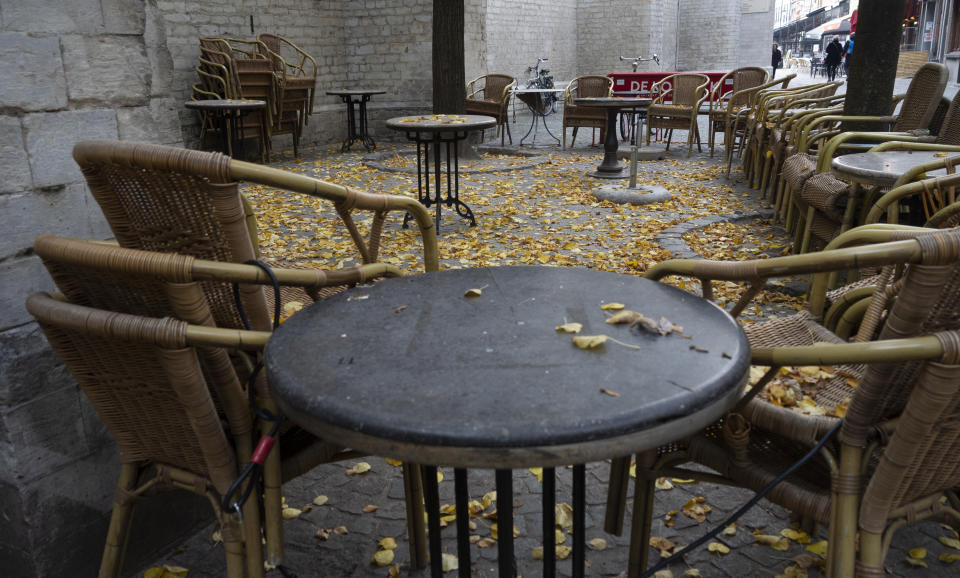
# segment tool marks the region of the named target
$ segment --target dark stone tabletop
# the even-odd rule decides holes
[[[345,89],[341,90],[330,90],[326,91],[326,95],[343,96],[365,96],[386,94],[386,90],[372,90],[350,89]]]
[[[254,110],[266,108],[266,102],[262,100],[232,99],[212,99],[208,100],[186,101],[185,107],[191,109],[216,110]]]
[[[915,166],[945,157],[954,155],[941,152],[929,151],[879,151],[850,154],[835,157],[831,162],[831,169],[840,178],[880,185],[892,185],[905,173]],[[943,169],[931,172],[927,173],[932,176],[943,173]]]
[[[370,453],[412,461],[466,467],[517,467],[562,465],[624,455],[669,442],[706,426],[725,412],[738,396],[749,367],[749,346],[738,324],[718,307],[687,292],[638,277],[571,268],[535,267],[506,267],[454,270],[389,279],[320,301],[295,314],[274,333],[265,352],[270,384],[287,416],[317,435]],[[662,316],[683,328],[683,333],[659,334],[604,322],[613,312],[600,307],[613,301],[655,320]],[[595,349],[581,349],[555,327],[568,322],[582,323],[581,336],[605,334],[637,349],[609,341]],[[479,297],[464,296],[469,289],[481,289]]]
[[[435,132],[468,131],[490,128],[496,126],[497,120],[493,117],[482,115],[451,115],[441,114],[439,115],[426,115],[390,118],[386,122],[387,127],[394,130],[413,132]]]

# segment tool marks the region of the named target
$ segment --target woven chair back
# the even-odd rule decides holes
[[[125,462],[149,461],[179,467],[210,479],[219,492],[226,492],[236,475],[236,459],[218,417],[194,349],[186,347],[186,323],[172,319],[156,319],[92,309],[56,300],[45,294],[32,294],[27,301],[27,309],[36,318],[52,347],[73,375],[116,440]]]
[[[764,84],[767,80],[768,75],[765,69],[758,67],[745,67],[734,70],[731,75],[733,80],[731,92],[735,94]],[[749,93],[740,94],[730,100],[727,107],[740,107],[749,105],[752,101],[753,95]]]
[[[612,79],[606,76],[594,75],[587,75],[574,79],[575,87],[571,93],[574,98],[605,97],[609,96],[611,92],[613,83]]]
[[[490,100],[494,100],[500,102],[505,96],[504,92],[508,86],[515,82],[514,78],[508,75],[498,74],[488,74],[485,78],[485,82],[483,90],[483,99]]]
[[[928,127],[943,94],[947,81],[947,70],[944,65],[936,63],[926,63],[917,71],[908,88],[900,108],[900,113],[893,127],[893,131],[906,131]]]
[[[959,91],[950,102],[946,112],[937,128],[937,132],[936,143],[950,145],[960,145],[960,91]]]
[[[139,143],[112,141],[79,142],[74,149],[74,156],[117,241],[121,246],[148,251],[174,253],[210,260],[240,263],[257,258],[248,226],[238,184],[229,180],[229,157],[221,154]],[[230,289],[220,284],[203,284],[217,326],[240,328],[241,324]],[[253,329],[269,331],[270,323],[263,287],[245,285],[240,294]]]
[[[702,94],[696,90],[698,87],[709,82],[709,78],[701,74],[678,74],[673,76],[671,81],[672,85],[672,104],[676,106],[693,107]]]
[[[861,516],[871,531],[885,523],[889,509],[960,483],[960,340],[956,331],[960,330],[960,229],[934,231],[916,238],[922,249],[922,264],[910,265],[901,281],[902,285],[879,334],[879,339],[898,339],[939,333],[946,355],[947,363],[917,361],[870,364],[851,400],[841,433],[845,442],[862,446],[874,427],[881,421],[899,416],[898,433],[908,431],[907,440],[900,442],[901,449],[885,449],[881,467],[890,471],[876,473],[864,499]],[[925,410],[926,415],[911,415],[903,411],[913,393],[929,390],[938,407]],[[937,421],[925,428],[923,421]],[[910,462],[910,467],[903,467],[903,458]]]

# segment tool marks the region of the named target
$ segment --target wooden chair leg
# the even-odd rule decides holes
[[[648,567],[649,547],[655,484],[654,480],[650,479],[650,471],[657,459],[657,451],[653,450],[636,456],[636,472],[633,510],[631,522],[630,545],[628,568],[628,578],[636,578]]]
[[[629,468],[631,460],[631,456],[612,459],[609,477],[604,526],[605,532],[619,536],[622,532],[626,503],[627,491],[629,483]]]
[[[118,481],[117,488],[106,541],[99,571],[99,578],[112,578],[119,577],[123,568],[123,560],[129,536],[129,531],[132,518],[133,498],[128,496],[136,487],[142,468],[138,463],[123,463]]]

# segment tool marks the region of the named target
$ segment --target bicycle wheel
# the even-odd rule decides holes
[[[619,124],[620,136],[622,141],[630,141],[633,130],[634,118],[633,114],[620,112],[619,117]]]

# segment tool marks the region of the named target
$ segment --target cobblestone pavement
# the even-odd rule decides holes
[[[299,577],[388,576],[388,568],[370,564],[380,539],[394,536],[400,544],[395,553],[401,576],[427,576],[429,572],[409,570],[401,470],[379,457],[320,466],[283,487],[288,506],[311,509],[285,523],[286,569]],[[682,576],[687,569],[698,569],[701,576],[776,576],[792,565],[793,558],[806,553],[803,546],[793,542],[787,552],[756,544],[751,531],[777,535],[791,524],[789,512],[764,500],[740,518],[736,535],[717,538],[732,550],[724,556],[699,548],[671,567],[674,576]],[[748,491],[705,483],[675,483],[672,490],[656,491],[653,534],[686,545],[716,525],[753,495]],[[602,538],[608,543],[606,549],[588,549],[588,576],[616,576],[626,569],[628,538],[606,535],[602,528],[609,463],[595,463],[587,468],[587,539]],[[769,223],[769,207],[739,182],[722,180],[743,200],[741,209],[688,220],[683,214],[661,214],[662,219],[677,220],[677,224],[661,232],[656,242],[679,257],[697,256],[684,240],[684,234],[713,223],[735,220],[750,223],[787,242],[783,230]],[[899,531],[886,561],[892,576],[957,576],[958,570],[935,561],[944,548],[936,539],[949,533],[934,523],[922,523]],[[520,575],[537,576],[542,572],[530,552],[540,544],[540,484],[532,471],[520,470],[514,472],[514,500],[519,537],[515,545]],[[189,568],[191,577],[223,575],[224,569],[222,546],[210,542],[211,527],[203,529],[136,574],[141,576],[147,567],[168,564]],[[669,166],[676,170],[693,170],[720,161],[698,152],[688,161],[685,154],[669,154],[665,160],[643,164],[642,171]],[[672,527],[664,524],[664,515],[700,495],[712,509],[703,524],[678,514]],[[496,547],[472,546],[473,576],[496,576]],[[590,130],[584,129],[573,152],[561,153],[557,147],[536,150],[554,154],[594,154],[583,165],[584,172],[598,162],[601,150],[590,145]],[[494,488],[492,471],[470,471],[470,499],[479,499]],[[571,471],[557,469],[557,502],[571,502]],[[905,563],[907,549],[927,547],[929,570],[912,568]],[[442,468],[441,504],[453,503],[453,470]],[[360,460],[373,466],[370,472],[357,476],[346,476],[346,471]],[[456,553],[453,526],[443,531],[445,552]],[[530,122],[520,115],[512,129],[516,143]],[[490,519],[476,518],[478,536],[490,536]],[[522,183],[535,178],[527,171],[517,171],[509,177]],[[345,166],[360,162],[361,154],[349,153],[343,156]],[[559,563],[559,576],[570,576],[570,562]],[[554,133],[559,135],[559,114],[549,118]],[[332,532],[323,540],[316,534],[339,527],[347,529],[342,533]],[[313,499],[321,495],[328,497],[324,506],[311,506]],[[462,229],[446,227],[443,235],[455,235]],[[267,576],[280,577],[280,570],[271,570]],[[808,575],[821,576],[815,566]],[[641,210],[658,211],[653,204]],[[365,514],[369,504],[378,508]],[[292,166],[288,159],[278,164]],[[813,541],[825,538],[822,532]]]

